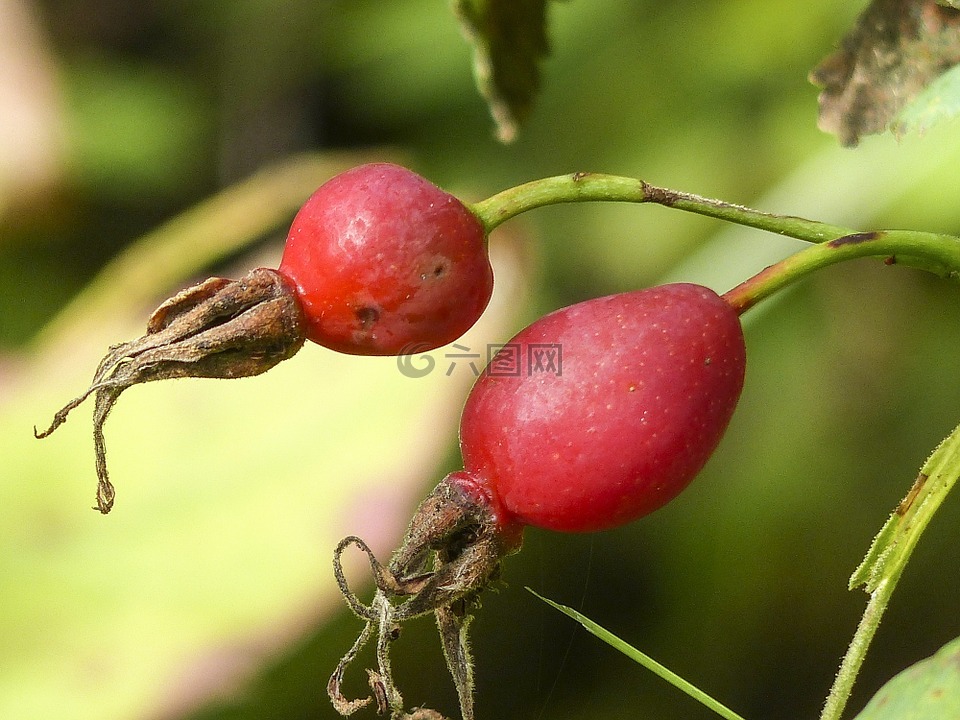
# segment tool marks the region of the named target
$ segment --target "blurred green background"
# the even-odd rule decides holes
[[[861,7],[841,2],[574,0],[551,5],[552,53],[535,113],[513,146],[499,145],[471,75],[469,50],[445,4],[436,0],[0,1],[0,6],[0,712],[2,718],[238,720],[336,717],[325,697],[325,680],[360,628],[336,596],[329,557],[339,536],[361,534],[385,557],[419,497],[456,463],[456,418],[473,373],[438,350],[435,371],[420,380],[403,377],[392,359],[347,358],[313,347],[260,378],[233,382],[185,381],[136,388],[122,398],[106,430],[118,506],[106,519],[92,512],[94,472],[87,406],[42,444],[30,432],[83,388],[105,346],[139,334],[152,307],[196,278],[277,264],[286,225],[310,190],[335,172],[368,159],[397,159],[470,200],[537,177],[585,169],[630,175],[664,186],[861,229],[902,227],[960,234],[960,136],[956,123],[899,143],[886,135],[847,151],[816,129],[816,92],[805,75],[836,44]],[[580,610],[753,720],[807,718],[817,714],[867,597],[846,591],[846,580],[931,449],[960,419],[960,308],[955,287],[913,271],[865,261],[827,270],[745,318],[750,363],[743,402],[718,453],[692,488],[667,508],[627,528],[586,537],[528,531],[524,551],[505,563],[503,587],[487,594],[473,632],[479,718],[709,718],[708,711],[629,662],[524,591],[524,585]],[[499,297],[479,328],[461,343],[480,353],[548,309],[589,297],[681,278],[725,290],[801,244],[663,208],[598,205],[541,209],[493,233]],[[876,640],[852,702],[859,709],[885,679],[960,634],[959,503],[951,498],[920,544]],[[407,626],[393,659],[407,702],[456,714],[456,701],[430,621]],[[363,693],[358,665],[348,688]]]

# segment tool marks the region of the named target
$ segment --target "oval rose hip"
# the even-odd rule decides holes
[[[516,336],[486,370],[470,394],[461,420],[461,444],[466,471],[485,490],[501,520],[564,531],[588,531],[615,527],[661,507],[687,485],[715,449],[736,405],[744,379],[745,349],[738,316],[719,296],[702,286],[675,284],[586,301],[545,316]],[[518,375],[506,372],[516,360]]]
[[[524,526],[579,532],[612,528],[637,519],[664,505],[686,487],[714,451],[735,409],[745,378],[745,344],[737,312],[712,290],[694,284],[674,284],[585,301],[549,314],[517,334],[492,360],[471,391],[462,414],[460,442],[465,469],[447,475],[418,508],[388,566],[381,565],[360,538],[344,538],[335,555],[336,574],[344,597],[368,625],[353,649],[343,658],[327,688],[338,711],[347,715],[370,700],[347,700],[339,690],[343,672],[376,625],[384,648],[402,621],[431,612],[436,614],[447,662],[457,687],[464,718],[472,718],[472,674],[466,632],[474,599],[498,572],[502,558],[520,548]],[[370,606],[362,605],[346,584],[340,562],[340,555],[352,544],[367,552],[379,592]],[[388,657],[378,653],[378,672],[369,671],[374,695],[400,714],[403,700],[393,683]]]

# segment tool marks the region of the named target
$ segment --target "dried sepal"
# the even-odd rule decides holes
[[[159,306],[148,321],[146,334],[136,340],[112,346],[100,363],[89,388],[58,411],[47,429],[41,432],[34,429],[36,438],[45,438],[65,422],[69,413],[90,396],[94,395],[93,431],[98,481],[96,509],[105,514],[112,508],[115,492],[107,471],[103,425],[121,393],[132,385],[158,380],[187,377],[236,378],[260,374],[295,354],[305,342],[305,321],[301,307],[292,290],[276,271],[259,267],[238,280],[211,278],[186,289]]]
[[[343,695],[341,688],[344,673],[346,669],[352,662],[371,636],[373,628],[373,621],[368,621],[351,648],[341,659],[327,683],[327,692],[336,711],[341,715],[346,717],[358,710],[369,705],[373,698],[369,697],[350,700]]]
[[[397,720],[447,720],[447,718],[437,711],[427,708],[415,708],[409,713],[405,713],[398,717]]]
[[[457,690],[463,720],[473,720],[473,666],[468,644],[468,631],[478,594],[497,576],[502,558],[519,548],[519,534],[498,525],[486,505],[465,493],[448,477],[421,503],[388,567],[381,564],[364,541],[354,536],[343,538],[334,552],[334,573],[344,599],[356,615],[366,622],[357,641],[339,663],[327,687],[335,709],[345,716],[375,700],[382,715],[388,710],[394,719],[443,717],[423,707],[407,714],[393,679],[389,650],[403,622],[431,613],[435,615],[447,665]],[[358,700],[349,700],[342,695],[341,686],[344,671],[373,633],[377,633],[376,670],[367,670],[372,696]],[[357,547],[367,555],[376,588],[374,597],[369,605],[364,604],[349,587],[342,568],[342,555],[349,546]]]

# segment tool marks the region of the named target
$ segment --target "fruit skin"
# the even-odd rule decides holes
[[[461,421],[461,444],[466,476],[455,481],[469,491],[483,490],[500,525],[516,523],[563,531],[592,531],[615,527],[652,512],[683,491],[714,451],[734,410],[743,385],[746,349],[738,316],[724,300],[707,288],[690,284],[673,284],[590,300],[549,314],[516,335],[504,351],[519,352],[520,374],[505,375],[492,362],[475,385],[467,401]],[[531,355],[539,344],[560,348],[562,364],[558,373],[531,365]]]
[[[493,289],[493,273],[488,259],[484,226],[461,201],[407,169],[383,162],[355,167],[329,180],[308,199],[293,221],[278,271],[294,284],[308,321],[307,339],[345,354],[388,355],[425,351],[452,342],[472,326],[487,305]]]

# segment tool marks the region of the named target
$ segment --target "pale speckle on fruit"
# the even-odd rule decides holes
[[[358,212],[337,237],[337,245],[341,251],[349,253],[354,252],[366,243],[369,229],[373,222],[369,213],[363,212]],[[379,257],[382,257],[382,252]]]

